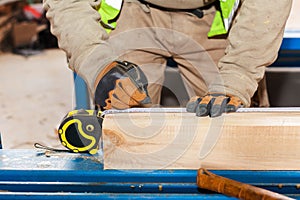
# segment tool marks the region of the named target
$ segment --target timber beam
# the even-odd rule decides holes
[[[211,169],[234,170],[300,170],[300,111],[275,111],[271,112],[241,112],[225,114],[220,117],[215,118],[205,117],[196,117],[194,113],[180,112],[144,112],[114,113],[106,115],[103,124],[103,133],[104,169],[197,169],[201,167]]]

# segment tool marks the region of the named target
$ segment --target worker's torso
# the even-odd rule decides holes
[[[192,9],[202,7],[210,4],[216,0],[142,0],[144,1],[158,6],[166,8],[183,9]]]

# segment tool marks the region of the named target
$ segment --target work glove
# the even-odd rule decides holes
[[[222,115],[222,113],[226,112],[235,112],[238,108],[242,107],[242,103],[240,99],[238,97],[232,96],[227,96],[223,94],[209,94],[203,97],[196,96],[191,98],[186,107],[187,112],[191,112],[196,113],[196,116],[205,116],[216,117]]]
[[[148,106],[152,103],[147,90],[148,82],[146,76],[138,66],[132,63],[125,61],[124,62],[118,61],[114,61],[105,67],[99,75],[97,79],[98,83],[96,87],[95,96],[95,103],[101,110],[105,110],[113,108],[118,109],[124,109],[132,107],[143,107]]]

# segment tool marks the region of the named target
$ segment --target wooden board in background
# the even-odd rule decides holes
[[[260,112],[256,113],[237,113],[225,114],[219,118],[197,117],[192,113],[122,113],[106,115],[103,124],[104,164],[104,169],[197,169],[200,167],[205,167],[211,169],[256,170],[300,170],[300,112],[275,112],[269,113]]]

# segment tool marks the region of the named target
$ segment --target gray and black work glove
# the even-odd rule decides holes
[[[125,61],[114,61],[105,67],[98,76],[96,80],[97,84],[95,92],[95,103],[100,110],[105,110],[113,108],[118,109],[124,109],[132,107],[143,107],[151,104],[151,100],[148,94],[147,88],[148,84],[147,78],[140,68],[136,65],[132,63]]]
[[[203,97],[196,96],[191,98],[189,102],[187,104],[186,109],[189,113],[190,112],[196,113],[196,116],[205,116],[216,117],[222,115],[222,113],[233,112],[235,112],[238,108],[242,107],[242,103],[240,99],[238,97],[232,96],[227,96],[223,94],[209,94]]]

